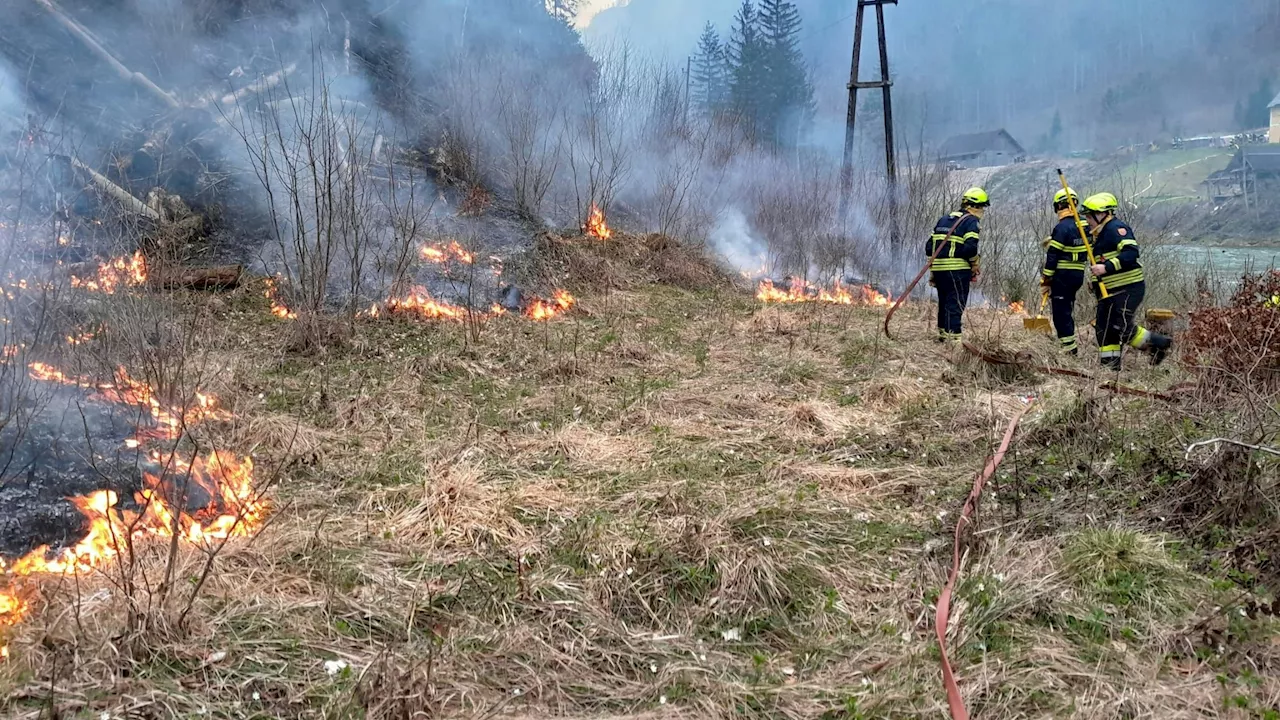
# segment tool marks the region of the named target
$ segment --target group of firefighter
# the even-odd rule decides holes
[[[1052,199],[1058,221],[1044,242],[1045,254],[1040,283],[1051,304],[1052,321],[1063,352],[1078,356],[1074,311],[1077,294],[1087,281],[1097,300],[1095,329],[1102,367],[1120,371],[1125,346],[1151,354],[1154,365],[1163,362],[1173,343],[1170,337],[1143,327],[1136,316],[1147,292],[1137,239],[1131,227],[1116,217],[1118,202],[1114,194],[1103,192],[1080,201],[1073,189],[1063,187]],[[925,246],[926,255],[931,258],[931,282],[938,294],[938,341],[961,340],[963,314],[969,299],[971,285],[980,276],[980,222],[990,202],[986,191],[976,186],[963,193],[960,209],[939,220]],[[1086,242],[1092,242],[1092,265]],[[1091,237],[1088,241],[1081,234],[1082,229]]]

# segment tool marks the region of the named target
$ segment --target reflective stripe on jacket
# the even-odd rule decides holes
[[[956,211],[939,220],[925,246],[926,257],[932,257],[939,243],[946,241],[947,245],[943,247],[931,264],[931,271],[938,272],[971,270],[974,263],[979,261],[980,222],[976,216],[965,212]]]

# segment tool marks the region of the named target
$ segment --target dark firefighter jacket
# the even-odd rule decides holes
[[[1133,231],[1128,225],[1112,217],[1099,228],[1093,231],[1095,260],[1106,266],[1106,272],[1101,278],[1097,278],[1090,273],[1090,279],[1093,284],[1099,279],[1104,283],[1109,292],[1144,282],[1144,274],[1140,259],[1140,250]]]
[[[1073,274],[1079,273],[1081,281],[1088,265],[1088,256],[1076,222],[1070,210],[1064,210],[1059,213],[1059,222],[1054,228],[1049,238],[1045,240],[1046,256],[1042,273],[1045,278],[1052,278],[1060,272]]]
[[[946,244],[932,262],[931,268],[932,272],[969,271],[979,259],[980,220],[975,216],[965,212],[957,211],[940,219],[925,246],[926,256],[932,257],[939,244],[946,240]]]

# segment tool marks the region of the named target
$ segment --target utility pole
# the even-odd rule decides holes
[[[692,56],[688,56],[685,72],[684,112],[683,125],[684,130],[687,132],[688,124],[690,100],[691,72]]]
[[[857,116],[859,90],[881,88],[883,96],[884,133],[887,187],[892,227],[890,237],[891,243],[897,238],[896,164],[890,76],[885,29],[884,4],[897,4],[897,0],[856,0],[857,8],[850,78],[848,85],[849,96],[841,184],[841,223],[845,222],[851,199],[853,151]],[[866,7],[875,6],[879,51],[880,77],[878,81],[860,81],[861,50]]]

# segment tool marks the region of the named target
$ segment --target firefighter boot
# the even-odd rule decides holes
[[[1172,338],[1164,334],[1152,332],[1147,349],[1152,358],[1152,364],[1156,366],[1160,365],[1166,358],[1172,346],[1173,342]]]
[[[1107,371],[1118,372],[1122,371],[1122,359],[1118,354],[1114,356],[1105,356],[1101,357],[1100,362],[1103,369]]]

